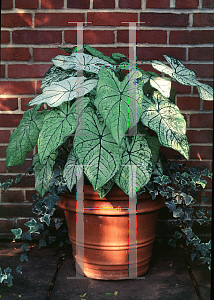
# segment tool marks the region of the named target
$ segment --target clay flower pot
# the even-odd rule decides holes
[[[101,200],[97,192],[94,192],[93,187],[89,185],[84,185],[84,245],[79,244],[77,245],[84,248],[84,257],[79,258],[84,261],[84,275],[91,278],[106,280],[117,280],[127,278],[129,273],[132,268],[136,268],[136,264],[132,265],[128,262],[129,252],[129,235],[128,231],[129,217],[129,198],[118,186],[114,185],[109,193]],[[149,193],[143,192],[137,199],[137,252],[137,276],[142,275],[148,271],[150,259],[152,254],[152,245],[156,235],[156,227],[160,208],[165,205],[165,199],[159,196],[153,201]],[[76,260],[76,196],[74,192],[71,194],[64,194],[58,204],[64,211],[69,233],[69,237],[73,248],[73,255]]]

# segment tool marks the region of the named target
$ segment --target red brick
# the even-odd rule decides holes
[[[136,36],[137,42],[138,43],[143,43],[162,44],[167,43],[167,33],[166,31],[158,30],[152,31],[154,30],[137,30],[136,32],[137,38]],[[117,42],[128,43],[129,41],[129,31],[127,30],[118,30],[117,33]]]
[[[65,31],[64,32],[64,38],[66,43],[71,43],[76,44],[77,40],[77,34],[75,30],[67,30]],[[85,29],[83,33],[84,35],[84,41],[86,44],[85,38],[85,34],[86,30]],[[63,55],[66,55],[65,51],[64,53],[63,51]]]
[[[193,26],[202,27],[213,27],[214,21],[214,17],[213,13],[194,13],[193,16]]]
[[[42,89],[40,89],[42,82],[42,80],[38,80],[36,84],[36,94],[41,94],[42,93]]]
[[[36,27],[49,26],[76,26],[76,24],[74,23],[67,23],[71,21],[73,22],[80,21],[84,21],[85,19],[84,14],[80,13],[59,13],[61,14],[55,13],[37,13],[35,16],[35,25]]]
[[[32,166],[32,161],[30,160],[26,160],[24,163],[24,164],[11,167],[8,168],[14,173],[26,173],[28,169],[28,168]]]
[[[64,0],[41,0],[41,8],[54,9],[58,9],[63,8],[64,4]]]
[[[18,64],[16,65],[9,65],[8,68],[8,77],[15,78],[28,78],[41,77],[43,78],[48,69],[49,69],[51,65],[45,65],[41,64],[39,65],[34,65]]]
[[[2,48],[1,51],[1,60],[5,60],[12,61],[10,60],[26,61],[31,59],[31,56],[28,48]]]
[[[214,38],[213,31],[209,30],[202,30],[204,31],[199,30],[196,30],[192,31],[171,31],[170,33],[169,40],[170,44],[204,44],[212,43],[214,42]]]
[[[7,114],[1,114],[0,123],[0,127],[17,127],[19,124],[23,116],[24,115],[18,114],[13,114],[15,115]]]
[[[14,111],[18,109],[18,99],[16,98],[1,98],[0,101],[0,111]]]
[[[90,22],[92,22],[92,24],[89,23],[88,25],[101,26],[128,26],[128,23],[120,23],[123,22],[133,22],[138,21],[138,17],[137,13],[126,13],[106,12],[90,12],[88,13],[87,14],[87,20]]]
[[[175,8],[197,8],[199,4],[199,0],[190,0],[186,1],[180,0],[176,0],[175,4]]]
[[[197,78],[198,77],[213,78],[213,65],[209,64],[190,64],[192,65],[185,64],[185,66],[189,69],[193,70],[197,74]]]
[[[0,143],[8,143],[10,136],[10,131],[8,130],[0,130]]]
[[[207,168],[209,169],[210,168],[209,166],[209,162],[205,161],[200,161],[197,157],[197,160],[195,160],[189,161],[191,160],[186,161],[185,162],[188,168],[192,167],[196,167],[196,166],[201,168],[203,170]],[[191,157],[189,158],[191,159]]]
[[[102,31],[100,30],[85,30],[84,33],[84,42],[90,44],[110,44],[114,43],[115,38],[114,36],[114,32],[109,30]]]
[[[190,146],[190,154],[191,158],[196,159],[194,158],[202,159],[202,161],[208,159],[212,159],[212,151],[213,147],[209,146]]]
[[[11,217],[13,218],[18,217],[33,217],[35,216],[32,211],[32,204],[30,205],[22,205],[21,203],[18,205],[6,205],[6,204],[1,206],[0,215],[1,218],[7,216],[8,218]]]
[[[23,30],[19,30],[21,31],[14,30],[12,34],[12,39],[13,43],[20,44],[48,44],[61,43],[62,41],[62,33],[59,31],[53,31],[55,32],[49,31],[43,31]]]
[[[1,3],[1,7],[2,11],[4,9],[12,9],[13,7],[13,0],[2,0]]]
[[[207,114],[208,113],[204,114],[194,114],[190,115],[190,127],[193,128],[208,128],[213,127],[213,115],[211,114]]]
[[[21,110],[24,111],[28,110],[29,109],[29,105],[27,108],[26,106],[29,102],[30,101],[35,98],[21,98]],[[39,110],[43,110],[44,109],[44,105],[43,104]]]
[[[6,166],[6,162],[4,161],[0,161],[0,173],[5,173],[7,171]]]
[[[189,51],[189,60],[208,60],[213,61],[214,51],[213,53],[213,48],[203,47],[205,48],[201,47],[196,47],[198,48],[190,48]]]
[[[18,184],[19,188],[30,188],[34,187],[35,181],[35,180],[34,176],[30,175],[32,176],[26,176],[22,177],[21,181]],[[14,183],[16,179],[16,177],[14,174],[13,176],[8,174],[6,176],[6,174],[4,175],[0,175],[0,182],[3,182],[9,179],[13,179]],[[3,162],[4,164],[6,163],[4,162]]]
[[[0,65],[0,76],[1,78],[5,77],[5,65]]]
[[[147,0],[146,3],[146,7],[149,8],[169,8],[170,4],[170,0]]]
[[[19,191],[10,191],[9,189],[6,193],[2,193],[2,196],[1,201],[3,202],[7,202],[11,203],[16,202],[22,202],[24,201],[24,197],[22,192],[21,190]]]
[[[177,92],[179,94],[186,94],[191,93],[191,88],[190,86],[186,86],[174,81],[172,81],[172,88],[174,88]]]
[[[213,141],[213,131],[211,130],[187,130],[187,136],[189,143],[212,143]]]
[[[168,48],[162,47],[137,47],[137,56],[138,60],[160,60],[165,61],[163,55],[163,54],[175,57],[180,60],[185,60],[186,58],[186,50],[183,48],[176,48],[172,47]]]
[[[88,9],[90,6],[90,0],[83,0],[79,1],[73,0],[67,0],[67,7],[70,8],[79,8]]]
[[[203,109],[206,110],[212,110],[213,112],[213,101],[203,101]]]
[[[177,105],[179,108],[180,109],[184,109],[191,110],[195,109],[199,110],[200,108],[200,98],[198,97],[192,97],[178,96],[177,99]]]
[[[21,27],[32,26],[32,16],[31,14],[21,13],[17,13],[15,14],[2,14],[1,17],[2,17],[1,24],[2,27]]]
[[[37,194],[39,193],[35,190],[26,190],[26,200],[29,202],[33,202],[33,200],[31,196],[33,194]]]
[[[93,7],[94,9],[101,8],[115,8],[115,0],[110,0],[106,1],[100,0],[93,0]]]
[[[0,93],[3,94],[34,94],[35,90],[35,86],[34,82],[18,81],[2,81],[0,87]]]
[[[50,62],[50,60],[54,57],[58,55],[69,55],[69,54],[62,50],[58,48],[34,48],[33,51],[33,55],[34,61],[46,61]],[[68,31],[65,31],[65,36],[67,32]]]
[[[6,152],[7,146],[0,146],[0,158],[6,158]]]
[[[134,9],[141,8],[141,0],[119,0],[119,8],[129,8]]]
[[[21,8],[34,9],[38,8],[38,0],[30,0],[32,1],[26,0],[15,0],[15,7],[17,8]]]
[[[168,159],[174,159],[174,155],[179,155],[179,152],[174,150],[174,149],[162,146],[160,148],[160,152],[164,154]]]
[[[7,43],[11,42],[10,41],[10,32],[8,31],[2,31],[1,29],[1,42],[2,44]]]
[[[13,220],[1,220],[0,225],[0,233],[5,233],[3,234],[7,233],[11,233],[11,229],[13,229]]]
[[[206,204],[212,204],[212,202],[213,196],[211,191],[205,191],[204,196],[209,198],[206,202]],[[205,181],[207,178],[208,177],[205,177]],[[203,203],[202,199],[201,202]]]
[[[203,8],[214,8],[214,4],[213,0],[203,0]]]
[[[179,14],[167,13],[146,13],[142,12],[140,15],[140,21],[142,22],[146,22],[142,25],[147,26],[161,26],[174,27],[172,26],[179,27],[186,27],[189,23],[189,15],[184,13]]]

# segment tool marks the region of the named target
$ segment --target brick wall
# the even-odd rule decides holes
[[[84,41],[109,56],[113,52],[120,52],[128,56],[128,24],[121,24],[121,22],[139,21],[144,22],[137,26],[137,59],[140,65],[141,60],[157,59],[164,61],[163,54],[170,55],[179,59],[189,68],[197,72],[198,81],[212,85],[213,71],[213,44],[214,4],[213,0],[110,0],[106,1],[94,0],[2,0],[1,62],[0,113],[0,174],[1,180],[13,178],[20,172],[24,173],[31,164],[32,153],[29,154],[24,165],[12,168],[14,173],[7,173],[5,163],[6,149],[10,135],[19,123],[25,110],[28,102],[41,92],[39,88],[45,73],[51,65],[50,59],[59,54],[66,54],[57,47],[73,47],[76,42],[76,33],[75,24],[68,23],[68,21],[86,21],[91,22],[84,29]],[[212,165],[212,102],[200,100],[195,88],[174,83],[173,87],[179,92],[176,102],[187,120],[187,134],[190,145],[190,160],[188,164],[206,167],[211,171]],[[34,178],[29,176],[23,178],[21,182],[0,195],[0,237],[9,237],[10,229],[21,226],[31,214],[31,195],[34,191]],[[211,179],[204,194],[209,197],[211,206]],[[163,151],[170,157],[174,156],[174,152],[167,149]],[[146,66],[146,70],[152,70],[151,66]]]

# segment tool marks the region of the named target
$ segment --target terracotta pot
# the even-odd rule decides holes
[[[127,278],[131,268],[136,267],[136,264],[130,265],[128,261],[129,250],[128,231],[129,198],[118,186],[114,185],[109,193],[101,200],[97,192],[94,192],[92,185],[84,185],[84,208],[91,208],[89,209],[84,209],[84,245],[77,244],[79,248],[84,246],[84,272],[85,276],[96,279],[109,280],[117,280]],[[152,200],[150,194],[146,192],[138,196],[137,201],[137,276],[142,275],[148,271],[150,259],[152,254],[152,244],[156,235],[156,227],[160,208],[165,205],[165,199],[161,197]],[[74,258],[76,258],[76,196],[74,192],[71,194],[64,194],[58,204],[64,211],[69,233],[69,237],[72,244]]]

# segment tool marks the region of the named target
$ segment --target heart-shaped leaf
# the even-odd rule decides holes
[[[163,96],[168,98],[170,97],[171,87],[171,80],[169,78],[157,77],[152,77],[151,79],[150,77],[150,82],[151,86],[160,92]]]
[[[77,183],[82,175],[82,167],[80,167],[77,159],[75,155],[74,156],[74,152],[73,148],[72,148],[68,156],[66,164],[63,171],[63,178],[65,179],[67,187],[68,187],[71,192],[72,190],[74,185],[77,184]]]
[[[136,88],[136,73],[132,71],[132,74],[127,74],[123,81],[121,83],[115,75],[115,73],[108,69],[102,69],[99,73],[99,79],[97,87],[97,96],[95,100],[94,104],[105,121],[107,126],[116,142],[120,145],[125,133],[129,127],[129,119],[136,120],[136,124],[138,122],[142,113],[143,87],[142,82],[137,85],[137,91]],[[135,84],[130,89],[130,82],[135,80]],[[130,100],[134,105],[134,109],[130,109]],[[137,117],[136,114],[136,108],[137,110]]]
[[[40,163],[39,155],[38,154],[34,155],[32,163],[34,169],[35,181],[35,188],[39,194],[43,197],[45,193],[49,190],[49,182],[53,174],[53,167],[57,156],[57,152],[54,153],[53,153],[48,157],[47,157],[43,163]]]
[[[111,64],[104,60],[97,57],[94,57],[88,54],[82,53],[73,53],[69,56],[67,56],[59,55],[52,59],[52,61],[54,65],[63,69],[66,70],[70,69],[81,70],[98,74],[101,67],[113,67]]]
[[[53,82],[48,86],[43,89],[43,93],[32,100],[27,104],[30,106],[37,104],[47,103],[50,107],[56,107],[60,105],[64,102],[70,101],[74,99],[82,96],[90,92],[97,84],[97,79],[90,79],[88,80],[84,77],[70,77],[68,78],[58,82]]]
[[[50,111],[44,120],[43,126],[41,131],[39,135],[38,144],[38,149],[39,157],[41,162],[61,145],[65,142],[69,135],[71,135],[75,131],[77,123],[79,121],[84,108],[87,106],[90,100],[88,97],[83,98],[81,97],[76,100],[71,106],[69,102],[64,103],[56,109]]]
[[[136,187],[138,192],[147,184],[150,179],[153,170],[152,157],[152,153],[145,138],[142,136],[136,136],[132,138],[130,145],[129,142],[129,138],[126,138],[126,149],[123,154],[120,168],[114,177],[115,182],[125,193],[131,197],[134,197],[136,193]]]
[[[100,188],[114,176],[119,167],[121,159],[122,151],[114,140],[109,130],[105,125],[100,123],[97,116],[94,111],[91,107],[87,107],[84,111],[84,135],[79,135],[79,125],[76,131],[76,135],[73,142],[74,151],[75,155],[78,159],[79,163],[84,166],[84,172],[87,176],[94,188],[95,191]]]
[[[38,138],[42,125],[44,117],[49,114],[49,110],[46,110],[38,112],[37,111],[41,106],[35,106],[34,108],[30,109],[25,112],[21,121],[19,125],[15,130],[11,136],[9,140],[9,144],[7,150],[6,167],[10,166],[19,165],[23,164],[28,153],[33,150],[33,149],[37,143]]]
[[[112,177],[105,185],[95,191],[99,194],[101,200],[102,199],[103,199],[106,195],[111,189],[114,184],[114,180]]]
[[[145,96],[144,95],[143,108],[143,112],[141,117],[141,121],[143,124],[156,132],[158,136],[160,142],[163,146],[172,148],[177,151],[178,151],[188,159],[188,155],[189,147],[186,135],[186,124],[185,120],[178,107],[171,102],[166,98],[162,96],[159,92],[154,92],[152,96],[152,100]]]
[[[212,87],[209,86],[209,85],[198,82],[197,83],[197,88],[199,92],[200,98],[203,100],[213,101],[214,97],[213,96],[213,91]]]

